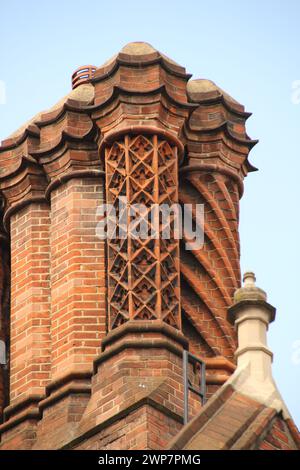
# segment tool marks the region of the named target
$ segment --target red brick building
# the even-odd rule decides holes
[[[40,113],[1,144],[0,151],[1,248],[0,290],[1,295],[0,338],[6,345],[7,365],[0,365],[1,449],[300,449],[299,434],[272,379],[271,370],[272,354],[266,344],[266,330],[276,311],[267,301],[265,293],[256,287],[253,273],[245,274],[245,286],[241,288],[238,222],[244,177],[255,169],[248,160],[248,154],[255,143],[246,133],[245,122],[251,114],[210,80],[191,80],[185,69],[145,43],[132,43],[98,69],[90,66],[73,74],[73,90],[49,111]],[[196,204],[203,204],[205,227],[202,248],[188,243],[192,235],[186,229],[181,240],[175,236],[175,223],[172,218],[169,238],[163,238],[163,223],[157,224],[157,236],[138,239],[120,237],[121,223],[115,236],[107,239],[99,238],[97,230],[102,217],[97,208],[105,202],[117,209],[122,197],[129,205],[144,204],[148,210],[153,206],[189,205],[191,222],[196,223]],[[183,419],[187,395],[184,385],[183,352],[188,350],[205,362],[205,404],[190,390],[187,424]],[[186,373],[195,388],[200,372],[190,357]]]

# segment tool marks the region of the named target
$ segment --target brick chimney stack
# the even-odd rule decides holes
[[[0,405],[4,400],[3,422],[0,427],[2,449],[79,448],[164,448],[183,425],[183,383],[182,353],[186,348],[207,362],[207,397],[211,397],[235,370],[236,333],[226,316],[235,290],[240,287],[238,217],[244,177],[255,168],[248,162],[248,154],[254,143],[246,134],[245,123],[250,114],[238,103],[209,80],[191,80],[185,69],[148,44],[136,42],[127,45],[115,56],[97,69],[89,66],[73,75],[73,90],[49,111],[41,113],[3,142],[0,148],[0,192],[3,203],[2,221],[7,240],[6,256],[11,258],[10,271],[6,262],[3,285],[8,292],[2,298],[1,327],[10,298],[10,325],[0,332],[9,344],[10,366],[9,399],[0,394]],[[96,235],[100,218],[98,208],[106,202],[117,208],[123,197],[130,206],[141,203],[149,210],[154,205],[192,204],[191,219],[196,222],[195,204],[204,204],[205,232],[203,248],[187,249],[188,232],[181,241],[176,238],[173,224],[169,239],[164,239],[157,213],[155,220],[158,236],[141,240],[116,236],[105,241]],[[190,396],[190,417],[197,413],[201,405],[197,397]],[[192,382],[196,380],[197,371],[190,363],[189,375]]]

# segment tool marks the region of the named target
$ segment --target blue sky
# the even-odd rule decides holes
[[[213,1],[195,0],[105,1],[53,0],[49,2],[11,0],[0,5],[0,83],[6,92],[6,104],[0,104],[0,141],[36,113],[51,106],[70,90],[70,75],[78,66],[88,63],[100,65],[130,41],[147,41],[185,67],[196,78],[212,79],[254,114],[248,121],[248,132],[252,138],[259,138],[261,142],[252,150],[250,160],[261,171],[249,175],[245,182],[245,192],[241,204],[241,222],[242,270],[251,269],[256,272],[258,284],[267,291],[271,303],[277,307],[277,317],[269,332],[269,344],[274,353],[274,374],[279,387],[296,422],[300,426],[300,326],[299,285],[300,257],[298,244],[300,232],[298,203],[300,199],[299,173],[300,169],[300,105],[292,100],[293,87],[300,78],[300,27],[300,2],[296,0],[219,0]]]

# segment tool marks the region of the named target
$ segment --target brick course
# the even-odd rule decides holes
[[[10,406],[29,396],[37,395],[44,396],[45,388],[50,379],[51,360],[50,301],[50,253],[49,234],[50,222],[49,205],[40,203],[32,203],[12,216],[11,223],[11,309],[10,327],[11,333],[10,356],[11,365],[10,374]]]
[[[88,371],[92,369],[92,362],[99,351],[100,340],[106,333],[105,259],[104,242],[96,238],[97,208],[103,201],[103,189],[101,185],[101,180],[93,179],[82,180],[78,179],[72,179],[64,185],[53,191],[51,195],[51,326],[52,348],[52,380],[75,371]]]

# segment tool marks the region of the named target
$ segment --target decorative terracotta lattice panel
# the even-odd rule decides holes
[[[125,136],[106,148],[105,160],[106,164],[106,192],[108,208],[108,294],[109,328],[112,329],[129,320],[142,319],[152,320],[159,319],[177,328],[181,328],[179,294],[179,242],[174,236],[176,211],[170,210],[170,236],[166,240],[162,235],[166,227],[159,211],[162,204],[171,209],[173,204],[178,201],[177,147],[156,135],[150,136]],[[147,227],[147,237],[137,236],[141,225],[132,233],[138,215],[142,217],[143,228]],[[142,204],[145,210],[137,213],[132,212],[133,205]],[[110,233],[115,219],[117,223],[115,233]]]

